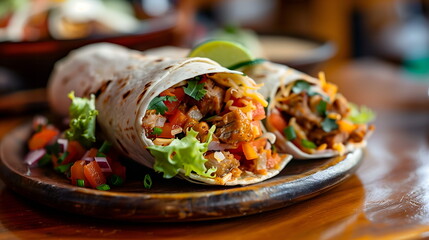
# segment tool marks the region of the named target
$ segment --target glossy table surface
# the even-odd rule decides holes
[[[429,237],[429,114],[428,79],[412,79],[396,67],[374,60],[362,60],[333,67],[327,71],[328,79],[338,84],[342,93],[351,101],[371,107],[377,111],[376,130],[369,141],[362,164],[353,176],[335,188],[311,199],[277,210],[254,215],[231,219],[201,222],[181,223],[135,223],[101,220],[69,214],[48,208],[15,194],[0,181],[0,239],[137,239],[141,238],[160,239],[360,239],[415,239]],[[10,130],[29,119],[30,114],[22,115],[4,116],[0,117],[0,139]]]

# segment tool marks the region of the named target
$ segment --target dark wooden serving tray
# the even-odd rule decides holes
[[[354,173],[361,161],[363,153],[361,149],[341,157],[312,160],[292,160],[278,176],[257,184],[233,187],[198,185],[176,178],[167,180],[162,178],[151,170],[133,163],[128,167],[127,180],[123,186],[114,188],[109,191],[102,191],[77,187],[70,184],[70,181],[50,168],[28,168],[23,161],[25,153],[25,145],[31,132],[31,124],[25,124],[12,131],[4,137],[0,147],[0,176],[9,188],[29,199],[60,210],[99,218],[136,221],[191,221],[228,218],[248,215],[281,208],[317,195],[335,186],[349,177]],[[153,183],[151,189],[146,189],[141,181],[146,173],[151,174]]]

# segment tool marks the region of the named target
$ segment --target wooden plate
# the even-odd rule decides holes
[[[163,179],[151,170],[131,162],[127,163],[127,181],[123,186],[114,188],[109,191],[102,191],[77,187],[73,186],[63,175],[57,173],[50,168],[35,168],[29,169],[23,162],[25,151],[25,145],[31,132],[31,124],[25,124],[12,131],[4,138],[0,147],[0,177],[11,189],[33,201],[64,211],[101,218],[137,221],[190,221],[227,218],[248,215],[281,208],[314,196],[329,189],[343,181],[354,173],[362,159],[363,151],[359,150],[342,157],[305,161],[293,161],[277,176],[264,182],[248,186],[231,187],[198,185],[178,179]],[[146,189],[141,181],[146,173],[150,173],[153,182],[152,189]]]

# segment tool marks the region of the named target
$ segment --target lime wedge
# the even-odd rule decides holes
[[[251,53],[242,45],[238,43],[232,41],[218,40],[211,40],[202,43],[193,48],[187,57],[203,57],[208,58],[219,63],[220,65],[228,68],[235,65],[240,63],[252,61],[254,59]]]

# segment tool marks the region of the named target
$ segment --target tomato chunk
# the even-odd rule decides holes
[[[168,119],[170,123],[171,123],[173,127],[175,126],[179,126],[183,128],[184,125],[188,119],[188,118],[182,111],[178,110],[176,110]]]
[[[34,150],[39,149],[44,147],[60,133],[55,129],[51,129],[45,128],[46,129],[42,129],[41,131],[34,134],[29,141],[29,142],[28,146],[30,150]]]
[[[106,183],[106,179],[101,170],[101,169],[96,161],[92,161],[90,162],[84,166],[84,174],[89,183],[92,188],[96,188],[98,186]]]
[[[88,187],[89,185],[89,183],[85,176],[84,171],[84,166],[86,165],[86,161],[82,160],[78,160],[72,165],[71,170],[71,180],[73,185],[77,185],[77,180],[79,180],[80,179],[85,181],[85,186]]]
[[[67,156],[62,163],[63,164],[65,164],[79,160],[80,160],[85,153],[85,148],[77,141],[69,141],[67,149],[68,154]]]
[[[167,123],[163,124],[165,125],[160,129],[162,129],[162,133],[156,137],[165,138],[174,138],[174,137],[171,133],[172,128],[173,130],[173,126],[172,124],[167,122]]]
[[[253,103],[256,108],[252,113],[253,119],[255,121],[261,120],[265,118],[266,117],[265,112],[265,110],[261,103],[257,102],[258,101],[253,101]]]
[[[283,130],[287,127],[287,123],[280,114],[275,113],[272,113],[268,116],[268,120],[269,122],[274,128],[283,133]]]

